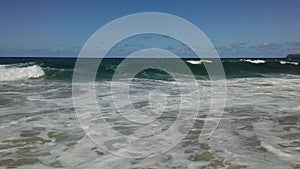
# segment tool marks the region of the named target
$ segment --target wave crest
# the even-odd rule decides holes
[[[196,60],[198,61],[194,60],[188,60],[187,62],[194,65],[205,63],[212,63],[212,61],[210,60]]]
[[[259,60],[261,59],[256,60],[246,59],[242,59],[239,61],[250,62],[248,63],[258,64],[262,64],[267,62],[264,60]]]
[[[25,67],[16,67],[14,66],[10,67],[6,65],[0,65],[0,81],[11,81],[28,79],[33,78],[38,78],[45,75],[45,74],[42,68],[38,65],[33,65]]]
[[[298,65],[298,62],[293,62],[283,61],[279,61],[281,65],[282,64],[287,64]]]

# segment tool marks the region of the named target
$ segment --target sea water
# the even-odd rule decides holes
[[[226,60],[222,62],[226,73],[227,92],[225,108],[219,124],[216,130],[211,136],[208,142],[199,142],[199,138],[210,104],[211,84],[203,63],[212,64],[212,61],[198,61],[190,60],[184,61],[193,73],[197,83],[201,99],[199,108],[192,105],[195,100],[190,89],[191,84],[184,83],[179,91],[177,82],[167,73],[161,70],[150,69],[142,71],[131,80],[130,94],[132,95],[131,102],[118,100],[120,106],[119,111],[129,115],[135,108],[146,114],[153,114],[158,117],[149,125],[143,125],[129,122],[118,116],[116,108],[112,100],[111,89],[112,83],[122,86],[123,80],[115,81],[111,80],[114,71],[120,62],[117,58],[104,60],[99,69],[95,82],[95,92],[97,103],[106,122],[96,116],[87,116],[92,123],[103,125],[107,122],[115,131],[128,136],[135,134],[141,136],[149,137],[153,134],[163,133],[176,121],[179,104],[188,112],[196,112],[193,127],[185,137],[174,147],[168,151],[153,157],[145,158],[127,158],[116,155],[100,147],[87,136],[77,117],[72,98],[72,78],[75,59],[23,59],[1,58],[0,73],[0,168],[99,168],[103,169],[116,168],[128,169],[135,168],[220,168],[239,169],[244,168],[285,169],[300,168],[300,157],[300,66],[298,61],[276,60]],[[118,146],[111,137],[103,138],[111,146]],[[179,99],[182,93],[192,95],[184,100]],[[123,93],[122,88],[118,88],[116,93]],[[94,90],[81,91],[83,95]],[[178,133],[173,133],[171,137],[175,139]],[[101,132],[109,132],[104,128],[100,128]],[[183,75],[182,78],[191,78]],[[89,99],[86,104],[88,109]]]

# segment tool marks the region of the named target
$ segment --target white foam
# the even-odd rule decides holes
[[[290,62],[284,61],[280,61],[280,64],[287,64],[298,65],[298,62]]]
[[[262,64],[266,62],[267,61],[261,60],[257,59],[259,60],[244,59],[239,60],[242,61],[243,61],[255,64]]]
[[[187,62],[191,64],[197,64],[208,63],[212,63],[212,61],[208,60],[201,60],[197,61],[193,60],[188,60]]]
[[[7,81],[22,80],[32,78],[36,78],[40,77],[44,75],[44,72],[40,66],[36,65],[29,66],[25,67],[8,67],[1,65],[0,66],[0,81]]]
[[[273,146],[262,141],[261,143],[262,147],[263,147],[267,150],[271,152],[279,157],[284,158],[291,158],[292,156],[292,155],[285,152]]]

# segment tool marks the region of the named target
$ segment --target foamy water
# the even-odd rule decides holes
[[[208,142],[199,142],[199,136],[209,109],[211,85],[209,81],[202,77],[197,80],[200,104],[199,109],[194,105],[195,99],[190,83],[177,84],[173,81],[167,80],[144,79],[134,78],[130,90],[130,103],[123,99],[124,90],[120,87],[114,91],[120,111],[124,116],[120,116],[113,102],[110,88],[112,84],[110,81],[97,81],[95,85],[95,92],[96,100],[101,112],[88,111],[93,98],[88,98],[82,104],[83,114],[79,114],[89,125],[81,125],[77,118],[72,99],[72,84],[68,81],[49,79],[43,78],[42,72],[38,79],[26,76],[21,80],[8,80],[0,81],[0,167],[5,168],[11,167],[22,168],[99,168],[103,169],[162,168],[189,168],[193,169],[202,168],[238,168],[291,169],[300,167],[300,123],[299,107],[300,97],[300,77],[296,75],[282,74],[268,74],[264,77],[240,78],[227,79],[227,96],[226,105],[223,116],[217,129],[210,138]],[[125,144],[127,140],[122,140],[120,135],[110,135],[112,129],[126,136],[150,137],[155,135],[164,133],[178,118],[178,109],[181,105],[184,112],[191,113],[198,111],[196,116],[185,120],[187,125],[194,121],[193,127],[184,138],[168,151],[160,151],[159,145],[168,146],[170,142],[179,138],[180,132],[174,132],[166,138],[147,143],[146,148],[133,152],[137,146],[136,144]],[[139,158],[133,159],[120,156],[111,153],[145,153],[147,149],[161,153],[150,158]],[[149,121],[149,124],[131,123],[123,117],[135,118],[130,116],[135,108],[143,113],[142,120]],[[21,73],[31,70],[31,74],[38,74],[39,67],[33,65],[18,69]],[[77,92],[74,97],[84,96],[93,91],[89,87]],[[94,140],[90,139],[82,128],[90,127],[89,134],[94,134]],[[124,81],[120,80],[113,83],[119,86],[123,86]],[[180,98],[182,92],[188,97]],[[94,142],[101,141],[103,145],[98,145]],[[5,71],[12,69],[17,69],[4,67]],[[89,86],[87,82],[81,85]],[[10,71],[14,73],[19,71]]]
[[[0,65],[0,81],[8,81],[21,80],[25,80],[31,78],[38,78],[44,75],[44,71],[42,69],[39,65],[35,65],[23,67],[10,66]]]
[[[242,59],[239,61],[249,62],[250,63],[257,64],[261,64],[266,63],[266,61],[258,59],[256,60],[246,59]]]
[[[197,61],[193,60],[188,60],[187,62],[195,65],[205,63],[212,63],[212,61],[210,60],[201,60]]]

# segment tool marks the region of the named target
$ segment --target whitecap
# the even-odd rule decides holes
[[[298,62],[293,62],[283,61],[279,61],[281,65],[282,64],[287,64],[298,65]]]
[[[256,64],[262,64],[266,62],[267,61],[261,60],[257,59],[259,60],[244,59],[239,60],[242,61],[251,63]]]
[[[9,67],[1,66],[0,69],[0,81],[7,81],[22,80],[32,78],[38,78],[45,75],[43,74],[45,74],[41,67],[38,65],[31,65],[33,66],[21,67]]]
[[[208,63],[212,63],[212,61],[210,60],[197,60],[199,61],[193,60],[188,60],[187,62],[191,64],[195,64],[193,65],[197,64]]]

